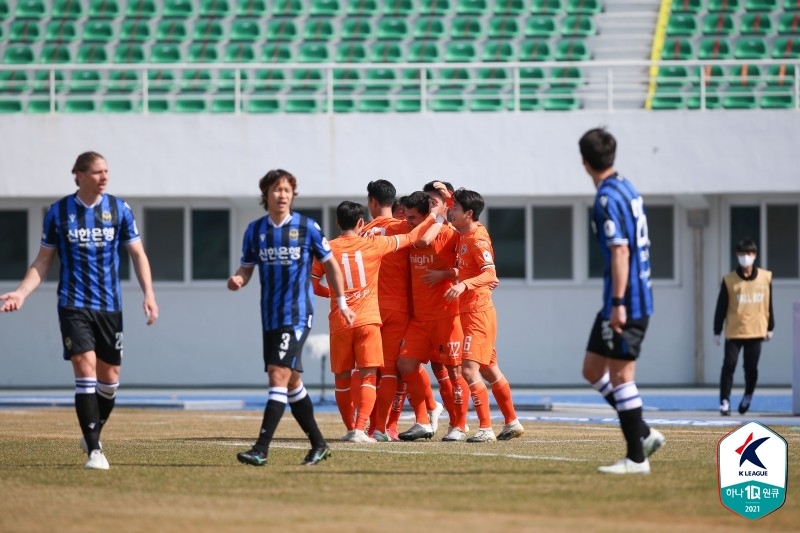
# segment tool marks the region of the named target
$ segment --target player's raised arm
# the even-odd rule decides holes
[[[329,287],[323,284],[323,278],[325,275],[325,269],[321,263],[315,258],[312,267],[311,276],[312,286],[314,294],[321,297],[328,298],[331,296]]]
[[[15,291],[0,295],[0,312],[10,312],[20,310],[23,305],[25,300],[33,291],[37,289],[46,276],[51,266],[56,253],[54,247],[41,246],[36,258],[29,268],[20,284]]]

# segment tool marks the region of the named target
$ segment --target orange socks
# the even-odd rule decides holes
[[[361,382],[357,415],[355,426],[355,430],[365,430],[367,423],[376,401],[376,386],[377,376],[373,373],[361,377]]]
[[[406,386],[402,378],[398,378],[396,388],[394,394],[394,399],[391,405],[391,409],[389,412],[387,423],[387,430],[390,428],[397,429],[399,418],[402,413],[403,408],[406,398]]]
[[[350,387],[351,385],[351,378],[335,378],[335,399],[345,426],[348,431],[353,430],[355,426],[354,413],[354,409]]]
[[[381,379],[377,389],[377,393],[376,404],[373,412],[375,419],[375,423],[370,425],[370,429],[376,429],[382,433],[386,433],[387,420],[394,399],[397,386],[397,380],[396,371],[385,368],[381,368]]]
[[[507,424],[512,422],[517,419],[517,415],[513,403],[510,386],[506,378],[503,376],[498,380],[491,384],[492,393],[504,417],[504,423]]]
[[[465,430],[468,407],[468,400],[465,396],[465,392],[469,390],[469,386],[463,376],[459,376],[454,384],[453,391],[455,419],[451,424],[452,426]]]
[[[451,426],[457,418],[456,410],[453,391],[453,384],[450,379],[447,369],[444,365],[437,364],[432,366],[434,373],[439,385],[439,392],[442,399],[442,402],[449,415]]]
[[[424,381],[419,372],[413,372],[402,377],[404,378],[411,405],[414,411],[417,423],[424,424],[429,424],[430,420],[428,414],[425,403],[426,394]]]
[[[476,383],[470,384],[469,388],[477,416],[479,420],[479,428],[491,428],[491,417],[489,403],[488,391],[485,384],[481,378]]]

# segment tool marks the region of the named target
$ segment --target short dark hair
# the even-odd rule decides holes
[[[343,201],[336,208],[337,222],[341,230],[354,230],[359,220],[366,218],[366,208],[361,204],[349,201]]]
[[[596,128],[588,131],[583,135],[579,141],[580,152],[584,160],[593,169],[597,171],[602,171],[606,170],[614,165],[616,150],[616,141],[614,137],[603,128]]]
[[[92,151],[88,151],[80,154],[77,158],[74,164],[71,173],[75,174],[78,172],[86,172],[94,161],[98,159],[106,160],[102,155],[97,152]],[[79,184],[76,176],[74,180],[77,186]]]
[[[736,254],[742,253],[746,254],[751,253],[757,254],[758,248],[756,243],[752,239],[746,238],[739,241],[736,247]]]
[[[454,190],[452,184],[448,182],[440,180],[436,180],[428,182],[424,185],[422,190],[429,194],[433,193],[443,200],[444,200],[444,195],[433,185],[436,183],[442,183],[446,187],[448,191],[452,193]]]
[[[417,210],[422,215],[427,215],[430,211],[430,196],[426,192],[420,191],[415,191],[409,195],[401,198],[401,202],[406,209],[412,208]]]
[[[484,198],[477,192],[460,188],[454,192],[454,200],[466,211],[471,210],[473,220],[477,222],[485,206]]]
[[[259,183],[259,187],[261,194],[260,204],[267,210],[267,196],[269,188],[282,179],[286,179],[292,188],[294,196],[297,196],[296,187],[297,189],[297,180],[291,173],[282,169],[275,169],[267,172],[265,176],[260,179]]]
[[[383,179],[372,181],[370,181],[367,186],[368,198],[376,200],[383,207],[388,207],[392,205],[395,199],[396,193],[396,189],[391,182]]]

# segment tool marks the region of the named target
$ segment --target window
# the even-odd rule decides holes
[[[773,272],[774,278],[800,278],[800,228],[797,205],[766,205],[766,231],[767,253],[766,262],[767,268]]]
[[[602,278],[604,270],[604,259],[598,241],[597,236],[592,228],[593,207],[588,207],[587,213],[588,257],[588,278]]]
[[[572,257],[573,253],[572,240],[573,236],[572,227],[572,206],[542,207],[533,207],[533,279],[538,280],[569,280],[573,278]]]
[[[228,209],[197,209],[192,211],[192,256],[191,260],[192,270],[192,280],[210,280],[225,279],[229,276],[230,246],[230,218]]]
[[[145,208],[144,213],[145,218],[144,245],[151,266],[153,281],[182,281],[184,277],[184,252],[185,248],[184,235],[184,210],[180,208]]]
[[[23,278],[28,267],[28,212],[24,210],[1,210],[0,215],[0,281],[18,281]]]
[[[760,250],[760,232],[761,228],[760,219],[760,206],[732,206],[730,209],[730,270],[734,270],[739,266],[736,257],[736,248],[738,243],[744,239],[749,239],[754,241]],[[759,266],[763,264],[761,254],[759,254],[756,260],[756,265]]]
[[[494,259],[498,278],[517,278],[522,279],[526,278],[525,265],[525,208],[493,208],[487,211],[487,226],[489,230],[495,255]]]

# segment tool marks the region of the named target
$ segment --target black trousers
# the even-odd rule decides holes
[[[758,377],[758,365],[763,339],[758,338],[754,339],[726,339],[724,345],[724,359],[720,379],[720,400],[730,400],[734,374],[740,351],[743,351],[743,363],[745,383],[745,395],[752,395],[755,389]]]

